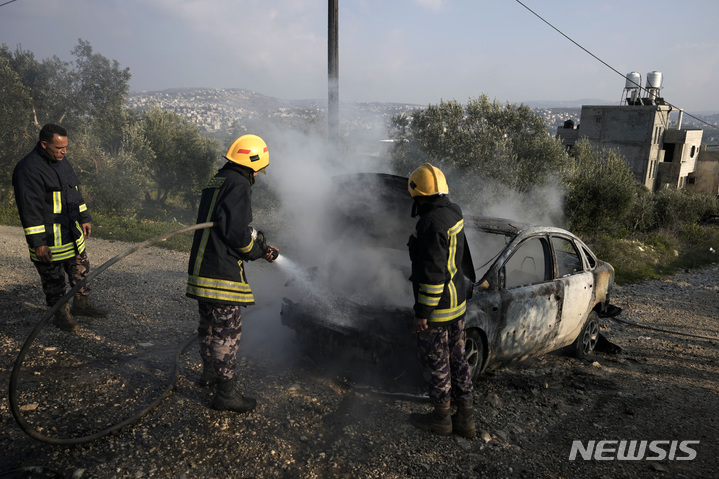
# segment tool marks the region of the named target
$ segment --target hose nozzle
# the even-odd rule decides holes
[[[279,249],[275,247],[268,245],[264,257],[268,262],[272,262],[276,260],[278,258],[279,254]]]

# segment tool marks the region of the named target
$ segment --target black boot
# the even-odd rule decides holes
[[[72,315],[68,304],[64,303],[54,314],[53,324],[60,329],[64,331],[73,332],[79,330],[79,326]]]
[[[218,379],[216,385],[216,393],[212,402],[212,408],[219,410],[228,410],[236,412],[248,412],[253,410],[256,406],[256,399],[248,397],[244,397],[236,388],[236,381],[234,378],[230,379]]]
[[[476,427],[473,416],[473,402],[472,398],[457,401],[457,411],[451,418],[454,433],[466,438],[471,439],[475,437],[476,433]]]
[[[203,371],[197,383],[201,387],[207,387],[214,386],[217,382],[218,378],[214,368],[213,361],[211,358],[202,357],[203,367]]]
[[[450,414],[450,402],[435,404],[432,412],[425,414],[414,413],[410,415],[410,422],[416,427],[425,431],[429,431],[442,436],[447,436],[452,434],[452,422]]]
[[[106,317],[106,312],[90,303],[89,297],[81,294],[75,294],[71,311],[74,315],[91,317],[102,318]]]

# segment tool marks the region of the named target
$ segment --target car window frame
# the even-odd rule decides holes
[[[585,271],[593,271],[596,269],[600,262],[596,255],[580,240],[574,241],[578,246],[584,258],[585,264]],[[588,259],[591,258],[591,261]]]
[[[588,267],[588,262],[584,256],[583,252],[583,248],[579,247],[578,243],[574,237],[559,233],[551,233],[549,236],[549,242],[551,245],[553,258],[555,266],[554,276],[558,279],[571,276],[591,270]],[[580,262],[581,270],[574,271],[570,273],[562,275],[559,274],[559,269],[560,261],[553,241],[554,237],[568,241],[572,246],[576,255]]]
[[[544,284],[553,281],[556,277],[554,260],[549,238],[546,233],[529,235],[520,239],[512,249],[511,254],[507,255],[502,261],[501,267],[498,269],[499,277],[500,289],[505,290],[510,290],[533,285]],[[517,254],[526,242],[535,239],[539,239],[541,243],[545,266],[545,272],[544,279],[541,281],[507,287],[507,277],[506,268],[507,264],[515,254]]]

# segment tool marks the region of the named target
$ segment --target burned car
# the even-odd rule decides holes
[[[475,269],[476,282],[465,277],[468,293],[465,327],[467,336],[466,353],[474,380],[483,370],[562,349],[583,358],[592,352],[599,338],[599,317],[610,309],[609,299],[614,280],[614,270],[611,265],[598,259],[586,244],[570,232],[554,227],[533,225],[505,219],[474,216],[465,211],[465,233]],[[295,330],[298,337],[312,352],[380,362],[387,369],[419,368],[411,325],[413,298],[409,277],[411,266],[406,245],[417,219],[410,216],[412,201],[406,190],[407,179],[399,176],[367,174],[357,184],[374,186],[362,188],[362,193],[342,187],[342,191],[354,191],[350,199],[334,201],[331,217],[332,230],[325,264],[317,265],[313,276],[295,298],[285,297],[281,313],[283,324]]]

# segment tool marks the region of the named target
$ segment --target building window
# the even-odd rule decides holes
[[[696,152],[696,145],[692,145],[690,153],[690,158],[693,158],[695,156]]]
[[[687,177],[687,184],[696,184],[696,177]]]
[[[665,152],[664,158],[664,162],[672,162],[674,156],[676,144],[674,143],[663,143],[663,148]]]

